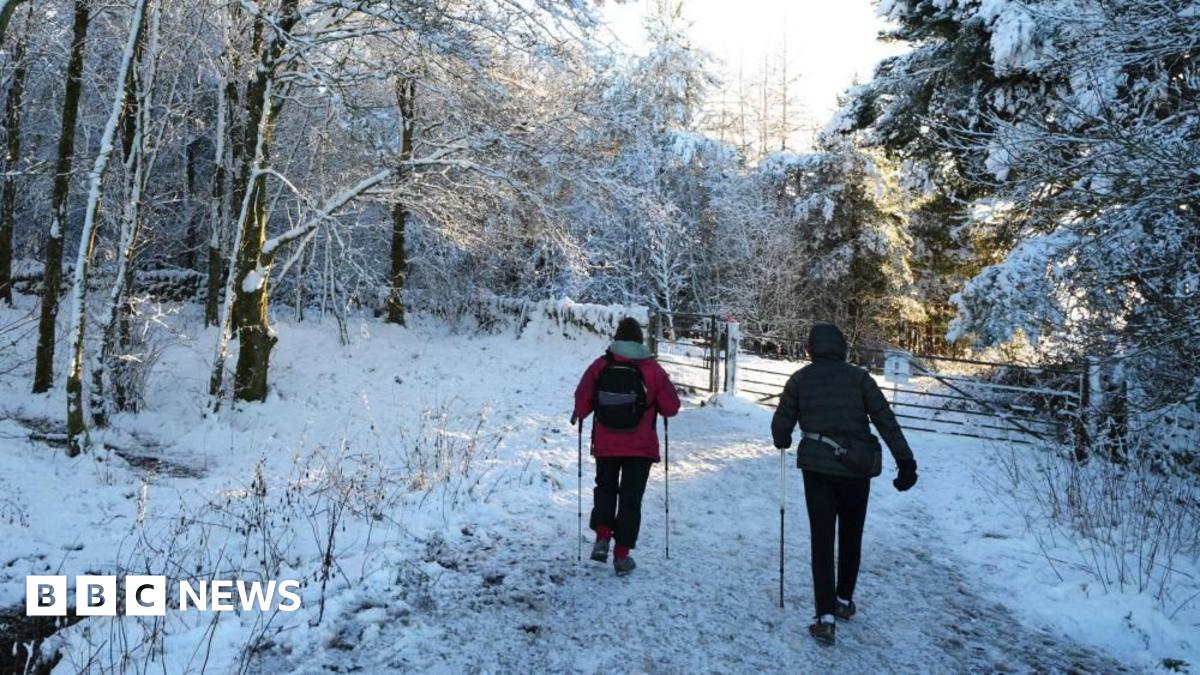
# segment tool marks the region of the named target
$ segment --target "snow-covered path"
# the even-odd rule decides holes
[[[1191,655],[1186,629],[1161,622],[1141,597],[1089,591],[1086,576],[1057,577],[1028,535],[1026,523],[980,485],[1003,472],[995,460],[1005,449],[925,434],[911,436],[922,479],[910,493],[896,493],[886,476],[873,484],[855,619],[840,626],[836,648],[819,647],[804,632],[812,611],[806,517],[799,473],[788,463],[786,608],[778,608],[778,452],[769,446],[769,409],[730,396],[704,407],[693,397],[671,425],[671,560],[663,559],[663,466],[651,472],[634,575],[618,580],[609,565],[576,560],[576,436],[567,423],[571,394],[584,364],[604,347],[599,340],[543,334],[480,336],[453,334],[434,321],[402,330],[363,322],[353,344],[342,347],[329,327],[285,324],[273,362],[273,395],[268,403],[231,408],[219,419],[201,419],[197,410],[207,383],[206,352],[181,344],[167,354],[162,377],[153,382],[151,410],[118,419],[103,439],[197,471],[177,475],[87,456],[70,460],[27,434],[19,419],[54,420],[63,406],[57,397],[27,397],[24,378],[0,379],[0,407],[18,417],[0,424],[0,476],[23,476],[22,482],[4,484],[16,503],[36,504],[16,522],[0,521],[5,543],[0,589],[10,606],[22,596],[24,575],[62,568],[67,575],[114,565],[130,532],[157,532],[214,500],[245,502],[245,487],[260,469],[271,487],[269,504],[289,515],[280,487],[295,479],[298,461],[317,447],[366,449],[374,463],[351,463],[374,477],[410,476],[416,418],[443,409],[451,438],[479,424],[496,449],[479,452],[473,474],[484,481],[454,508],[439,489],[410,491],[383,519],[354,519],[338,536],[338,569],[326,593],[310,582],[305,591],[305,612],[276,618],[245,664],[260,672],[955,672],[970,671],[1107,672],[1125,669],[1153,669],[1150,645],[1168,654]],[[171,672],[198,672],[197,645],[213,644],[211,672],[236,671],[261,617],[250,613],[224,618],[211,634],[205,615],[173,615],[165,660]],[[319,542],[304,523],[293,531],[284,578],[316,578]],[[70,657],[84,663],[90,652],[84,637],[75,636]],[[591,461],[584,458],[584,509],[590,508]],[[237,534],[213,540],[213,546],[244,546]],[[89,495],[87,500],[60,500],[63,493]]]
[[[778,454],[762,443],[766,412],[740,402],[727,402],[730,409],[690,408],[672,426],[672,557],[663,559],[663,472],[656,466],[644,505],[643,535],[635,554],[640,566],[630,578],[615,578],[609,565],[575,559],[575,485],[563,485],[555,505],[509,505],[508,524],[485,532],[468,531],[453,545],[436,539],[426,543],[422,558],[437,571],[425,584],[409,584],[405,603],[419,611],[395,617],[364,641],[364,626],[343,625],[347,650],[335,654],[336,664],[319,652],[286,664],[319,673],[332,666],[342,669],[468,672],[1067,672],[1123,672],[1121,664],[1019,620],[1001,604],[984,599],[938,535],[924,506],[910,495],[898,495],[883,479],[874,483],[858,599],[860,615],[840,626],[836,649],[817,646],[804,633],[811,610],[807,532],[799,475],[788,460],[786,609],[778,609]],[[559,437],[564,469],[573,469],[574,437]],[[591,474],[585,464],[585,519]]]

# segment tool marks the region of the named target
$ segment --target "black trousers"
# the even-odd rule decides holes
[[[596,475],[594,493],[594,503],[589,526],[594,530],[601,526],[606,526],[613,530],[616,544],[635,548],[640,528],[642,499],[646,486],[652,461],[646,458],[621,457],[617,458],[596,458]]]
[[[860,565],[862,537],[869,496],[870,480],[833,476],[803,470],[804,489],[811,534],[811,564],[817,616],[832,614],[836,603],[835,595],[847,600],[852,600]],[[837,536],[838,550],[835,580],[835,560],[834,556],[835,528]]]

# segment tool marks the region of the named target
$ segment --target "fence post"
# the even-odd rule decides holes
[[[709,390],[714,394],[720,393],[720,379],[719,372],[720,364],[721,334],[721,327],[717,317],[714,315],[709,317],[709,329],[710,347],[709,351],[710,359],[710,373]]]
[[[658,312],[650,309],[648,317],[648,345],[651,352],[656,358],[658,355],[658,331],[659,317]]]
[[[740,327],[737,321],[730,321],[725,323],[726,345],[724,391],[733,394],[737,394],[737,366],[740,336]]]
[[[910,355],[907,351],[899,350],[886,350],[884,353],[884,365],[883,372],[885,379],[895,384],[907,384],[911,373],[910,364]]]

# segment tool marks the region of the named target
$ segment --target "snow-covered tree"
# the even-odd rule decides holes
[[[73,456],[87,448],[83,387],[83,372],[86,305],[89,274],[96,238],[102,186],[117,140],[118,129],[124,116],[130,88],[125,84],[135,66],[137,50],[145,24],[148,0],[138,0],[134,6],[130,26],[113,88],[115,92],[108,118],[100,140],[100,148],[88,177],[88,195],[84,222],[73,275],[70,331],[71,335],[71,356],[67,376],[67,421],[68,455]]]
[[[28,29],[20,31],[13,39],[13,47],[11,51],[11,76],[5,99],[4,126],[5,135],[4,158],[5,172],[0,200],[0,300],[12,306],[12,274],[14,223],[14,213],[17,189],[16,177],[18,164],[21,158],[21,117],[25,86],[29,68],[27,60]],[[10,0],[0,11],[0,28],[6,27],[8,20],[15,8],[16,0]],[[4,31],[0,29],[0,38]]]
[[[910,298],[912,277],[908,264],[911,245],[899,207],[894,172],[880,155],[868,153],[835,136],[825,139],[819,152],[800,155],[781,153],[770,156],[759,168],[763,185],[773,200],[773,210],[787,235],[786,241],[774,244],[779,249],[772,264],[789,267],[792,273],[785,279],[774,278],[773,282],[784,286],[766,291],[785,295],[766,304],[774,309],[757,317],[778,332],[799,334],[805,323],[815,320],[835,321],[854,337],[884,338],[897,320],[921,311]]]
[[[882,63],[873,81],[853,92],[835,126],[889,152],[904,164],[914,207],[909,222],[921,222],[917,246],[940,254],[943,293],[970,278],[952,300],[956,314],[948,337],[980,347],[1021,340],[1037,343],[1044,354],[1067,360],[1098,358],[1127,383],[1131,403],[1144,410],[1167,410],[1195,404],[1200,376],[1193,353],[1200,334],[1195,293],[1200,278],[1196,174],[1200,161],[1199,73],[1194,58],[1200,37],[1200,15],[1194,2],[1145,0],[1117,3],[1096,0],[990,1],[890,0],[880,10],[900,24],[897,37],[913,42],[914,51]]]
[[[59,138],[51,198],[49,226],[45,258],[35,375],[32,389],[35,394],[47,391],[52,385],[62,267],[64,231],[66,224],[71,168],[75,153],[76,124],[82,92],[83,62],[91,10],[88,0],[75,0],[74,17],[62,110],[62,127]]]

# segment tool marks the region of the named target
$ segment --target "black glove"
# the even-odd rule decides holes
[[[570,419],[570,426],[574,426],[580,421],[573,413]]]
[[[917,470],[917,466],[915,460],[907,459],[909,460],[898,460],[897,463],[899,471],[898,477],[893,480],[893,485],[895,489],[902,492],[911,489],[916,483],[918,479]]]
[[[791,446],[791,438],[784,440],[782,446],[779,439],[775,441],[775,445],[776,449],[781,450],[788,450]]]

